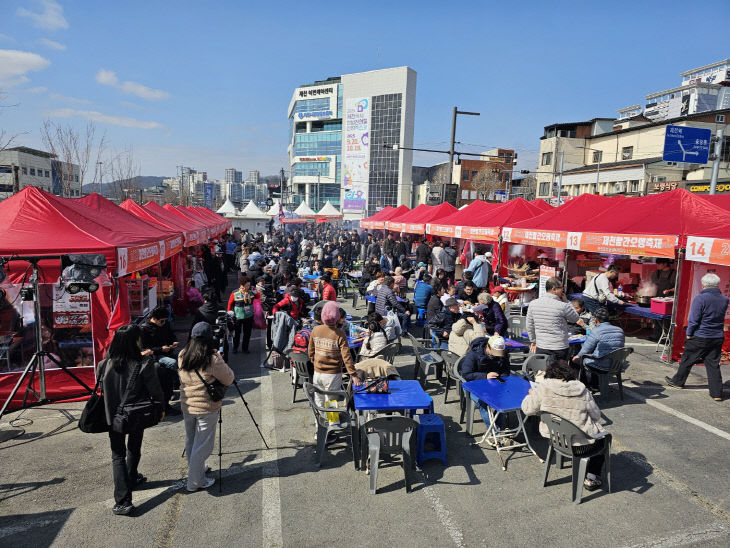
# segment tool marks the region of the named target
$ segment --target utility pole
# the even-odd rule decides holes
[[[98,191],[101,196],[103,193],[103,188],[102,184],[103,172],[102,165],[103,167],[103,162],[97,160],[96,165],[99,176]]]
[[[287,205],[286,204],[285,193],[284,174],[284,171],[283,166],[280,170],[280,200],[283,206]]]
[[[20,166],[14,165],[12,166],[13,176],[13,195],[17,194],[18,193],[20,189],[19,182],[19,176]]]
[[[714,156],[711,173],[710,188],[709,194],[713,195],[716,194],[716,190],[720,164],[724,130],[721,128],[717,130],[715,139]]]
[[[558,183],[557,190],[557,206],[560,206],[560,202],[562,190],[562,182],[564,163],[564,156],[565,152],[561,150],[560,155],[560,167]]]
[[[446,184],[453,184],[453,159],[455,152],[456,119],[459,114],[475,116],[479,116],[480,113],[461,111],[460,112],[457,106],[453,107],[452,124],[450,144],[449,155],[449,160],[448,179]],[[442,201],[445,201],[445,185],[442,185],[442,193],[441,195]]]

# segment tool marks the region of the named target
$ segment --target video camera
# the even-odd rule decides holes
[[[218,311],[218,312],[213,329],[213,336],[217,344],[218,348],[222,348],[228,337],[229,329],[229,314],[225,311]]]

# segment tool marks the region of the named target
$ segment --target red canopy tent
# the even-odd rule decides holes
[[[411,210],[406,205],[402,205],[395,208],[388,206],[368,219],[367,224],[360,223],[364,228],[379,229],[387,228],[385,224],[388,220]]]
[[[423,204],[406,213],[392,217],[386,221],[386,229],[394,231],[421,234],[425,234],[426,224],[438,220],[459,211],[449,203],[445,202],[436,206],[431,206]]]
[[[195,206],[193,210],[203,215],[212,219],[218,223],[220,227],[220,231],[223,232],[231,228],[232,226],[232,222],[224,217],[205,207]]]
[[[185,246],[188,247],[204,243],[205,239],[206,231],[201,223],[193,222],[188,218],[180,215],[174,210],[167,209],[154,202],[150,201],[141,207],[151,215],[167,225],[179,227],[186,231],[186,239]]]
[[[545,201],[541,199],[534,199],[536,200],[531,200],[529,203],[539,208],[544,211],[549,211],[553,209],[554,209],[554,207]]]
[[[121,226],[128,226],[143,235],[159,240],[160,250],[160,261],[173,256],[183,249],[184,240],[182,232],[178,229],[169,229],[158,224],[139,217],[115,204],[97,193],[93,193],[71,201],[75,204],[84,207],[82,214],[92,211],[106,219],[108,223],[116,229]]]
[[[428,233],[434,236],[449,237],[455,237],[455,232],[457,227],[471,225],[473,219],[480,218],[485,214],[494,210],[502,204],[489,203],[477,200],[445,217],[439,219],[437,223],[431,223]]]
[[[176,209],[188,215],[192,218],[202,223],[206,226],[208,230],[208,234],[209,238],[215,237],[219,234],[218,230],[219,226],[218,222],[214,221],[208,217],[204,216],[189,206],[177,206]]]
[[[128,199],[121,203],[119,207],[141,219],[151,223],[156,224],[164,228],[182,233],[184,238],[184,247],[190,246],[190,235],[194,232],[187,226],[183,220],[176,217],[172,218],[163,218],[159,215],[155,215],[140,205],[130,199]]]
[[[391,212],[397,208],[390,206],[386,206],[386,207],[372,215],[360,221],[360,226],[364,228],[373,228],[372,223],[381,219],[385,215],[387,215]]]
[[[156,206],[170,213],[179,217],[196,229],[198,234],[198,243],[201,244],[206,243],[210,237],[209,233],[210,233],[209,229],[206,223],[196,217],[193,217],[191,213],[177,208],[169,204],[165,204],[164,206]],[[151,210],[155,210],[151,203],[144,206]]]
[[[213,235],[218,235],[227,230],[231,226],[231,222],[223,219],[223,218],[212,212],[206,214],[207,208],[186,206],[186,210],[192,213],[205,222],[211,223],[211,230],[213,231]]]

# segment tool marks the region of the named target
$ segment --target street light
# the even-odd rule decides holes
[[[594,151],[595,152],[599,152],[601,153],[598,157],[597,162],[597,166],[596,187],[595,189],[597,193],[599,190],[600,163],[600,161],[602,156],[602,150],[596,149],[590,147],[582,146],[578,146],[577,148]]]

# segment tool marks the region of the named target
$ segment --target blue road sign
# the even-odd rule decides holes
[[[712,133],[710,129],[683,126],[667,125],[666,129],[663,156],[663,161],[695,163],[696,164],[707,164],[711,145]]]
[[[204,183],[204,206],[209,208],[213,208],[213,183]]]

